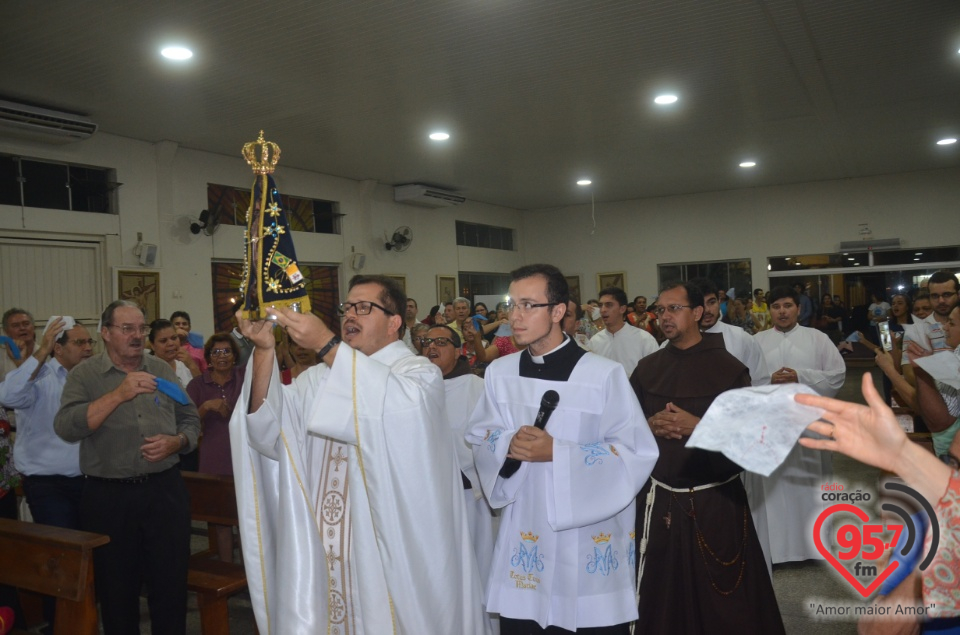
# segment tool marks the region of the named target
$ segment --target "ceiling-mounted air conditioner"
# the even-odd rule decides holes
[[[394,186],[394,198],[396,202],[434,208],[454,206],[462,204],[466,201],[464,197],[451,192],[420,184],[409,184]]]
[[[90,137],[97,129],[98,125],[85,116],[42,108],[8,101],[0,100],[0,134],[13,135],[46,142],[64,142],[84,140]]]
[[[882,239],[850,241],[841,241],[839,251],[842,252],[857,252],[870,251],[895,250],[901,248],[901,240],[898,238]]]

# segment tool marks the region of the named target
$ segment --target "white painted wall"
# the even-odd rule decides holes
[[[960,245],[960,168],[873,177],[596,204],[596,231],[592,234],[590,205],[523,213],[523,227],[526,240],[522,254],[527,262],[542,261],[556,263],[568,275],[580,274],[583,298],[595,297],[597,272],[627,271],[627,296],[657,294],[657,264],[751,258],[754,287],[770,288],[766,267],[768,257],[836,252],[841,241],[859,240],[859,223],[869,223],[873,238],[900,238],[906,248]]]
[[[417,299],[423,314],[436,300],[436,275],[468,271],[507,272],[525,262],[545,261],[557,264],[569,275],[580,274],[584,298],[596,294],[596,272],[626,270],[629,296],[655,293],[657,263],[752,258],[755,285],[767,287],[766,258],[772,255],[789,255],[835,251],[840,240],[858,240],[859,223],[868,222],[875,238],[900,237],[909,248],[960,244],[960,168],[876,177],[598,204],[596,232],[591,236],[590,205],[551,210],[525,212],[469,201],[460,207],[435,210],[393,203],[391,186],[352,180],[284,167],[282,161],[275,176],[281,193],[339,201],[344,215],[342,236],[296,234],[298,257],[304,262],[342,264],[343,285],[354,272],[349,267],[351,249],[367,254],[366,273],[384,273],[407,276],[407,293]],[[210,260],[242,258],[242,228],[225,226],[213,237],[189,235],[184,224],[206,207],[207,182],[249,188],[254,178],[240,155],[224,156],[180,148],[173,142],[148,143],[101,133],[84,142],[56,146],[0,138],[0,151],[29,157],[117,168],[120,216],[113,216],[0,206],[0,233],[37,236],[89,235],[106,237],[107,268],[102,283],[108,296],[112,293],[109,266],[139,266],[133,249],[139,231],[145,242],[160,245],[161,314],[184,308],[192,314],[196,330],[210,334],[212,327]],[[517,229],[516,252],[458,247],[454,236],[456,219]],[[412,227],[415,241],[406,252],[385,251],[383,235],[401,225]]]
[[[235,157],[216,155],[178,147],[174,142],[164,141],[155,144],[99,133],[85,142],[60,145],[50,145],[0,138],[0,152],[34,158],[116,168],[119,183],[119,216],[0,206],[0,232],[10,235],[107,236],[107,266],[139,266],[133,251],[139,231],[146,242],[160,245],[157,267],[161,270],[161,315],[181,308],[191,313],[195,329],[209,335],[213,327],[210,262],[214,259],[242,259],[242,227],[223,226],[213,237],[191,235],[186,227],[207,205],[207,182],[249,188],[254,176],[238,152]],[[305,263],[341,264],[343,288],[354,272],[349,265],[352,248],[367,255],[364,273],[383,273],[406,276],[408,294],[417,299],[424,315],[436,301],[436,275],[470,271],[506,272],[522,264],[520,253],[456,246],[454,221],[461,220],[515,228],[518,245],[522,248],[521,214],[516,210],[468,201],[461,206],[436,210],[393,203],[392,187],[371,181],[362,182],[285,167],[281,161],[275,176],[281,194],[338,201],[343,218],[341,236],[295,233],[298,258]],[[405,252],[385,251],[383,234],[405,224],[412,227],[414,242]],[[109,268],[102,281],[108,298],[112,292]]]

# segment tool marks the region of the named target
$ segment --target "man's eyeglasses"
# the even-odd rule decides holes
[[[228,356],[233,354],[232,348],[219,348],[210,350],[210,357],[221,356]]]
[[[449,338],[445,337],[430,338],[422,337],[418,339],[420,343],[423,348],[427,348],[430,346],[435,344],[438,347],[443,347],[449,345],[453,345],[453,341]]]
[[[78,347],[90,346],[94,346],[95,340],[91,338],[89,339],[82,339],[68,340]]]
[[[511,300],[505,303],[505,309],[508,314],[512,313],[514,310],[518,310],[521,315],[527,314],[536,308],[557,306],[555,305],[559,304],[555,302],[539,303],[523,302],[517,303]]]
[[[129,336],[136,333],[144,337],[151,329],[146,325],[135,326],[127,324],[119,325],[108,324],[106,328],[116,328],[125,336]]]
[[[339,315],[342,317],[353,308],[358,316],[368,315],[374,307],[379,308],[386,316],[392,316],[396,314],[381,305],[370,301],[362,301],[360,302],[347,302],[339,305]]]
[[[657,316],[661,316],[665,313],[675,314],[679,313],[682,309],[687,308],[693,308],[689,305],[685,305],[673,304],[665,307],[657,305],[653,310],[653,311]]]
[[[939,294],[933,293],[929,294],[929,298],[934,302],[936,302],[942,299],[946,301],[950,300],[957,295],[957,292],[946,292]]]

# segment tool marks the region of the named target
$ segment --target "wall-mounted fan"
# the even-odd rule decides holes
[[[220,209],[216,208],[214,211],[202,210],[199,218],[199,222],[194,222],[190,224],[190,231],[194,234],[198,234],[202,231],[206,236],[211,236],[216,232],[220,225]]]
[[[384,246],[388,250],[395,250],[399,252],[405,251],[412,244],[412,230],[407,226],[401,226],[394,231],[392,237],[387,237],[385,232],[386,241]]]

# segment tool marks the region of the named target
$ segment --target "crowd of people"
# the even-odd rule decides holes
[[[147,325],[140,306],[119,300],[104,308],[97,336],[69,316],[51,317],[38,339],[31,313],[18,307],[3,313],[0,394],[0,516],[17,518],[15,489],[20,484],[34,522],[109,534],[111,542],[93,553],[104,633],[137,632],[141,586],[146,585],[153,633],[185,632],[190,515],[181,469],[235,477],[241,534],[222,529],[217,544],[223,561],[243,560],[260,631],[300,634],[338,623],[357,633],[628,633],[633,622],[640,632],[785,632],[772,585],[771,565],[820,557],[808,528],[825,507],[819,487],[833,478],[829,449],[899,473],[937,507],[943,527],[956,527],[960,471],[960,393],[950,380],[924,369],[923,357],[960,354],[960,284],[952,273],[938,272],[914,295],[874,293],[869,304],[849,312],[838,295],[812,299],[802,284],[738,295],[705,278],[669,283],[648,299],[611,286],[581,305],[571,298],[564,275],[552,265],[529,265],[512,272],[508,299],[491,308],[462,296],[422,313],[391,277],[359,276],[352,278],[336,329],[314,315],[269,308],[270,320],[253,322],[237,314],[237,330],[200,337],[183,310]],[[810,428],[827,439],[803,440],[770,476],[751,474],[719,453],[687,448],[685,443],[716,396],[735,387],[801,383],[819,396],[802,398],[829,411]],[[867,408],[836,401],[856,339],[871,349],[890,384],[887,404],[864,382]],[[933,435],[936,457],[909,452],[888,403],[911,408]],[[940,581],[924,579],[924,600],[936,600],[942,619],[957,614],[958,604]],[[941,532],[940,569],[954,567],[960,556],[955,530]],[[0,605],[17,608],[16,595],[0,587]],[[52,625],[56,607],[48,602],[44,616]]]

